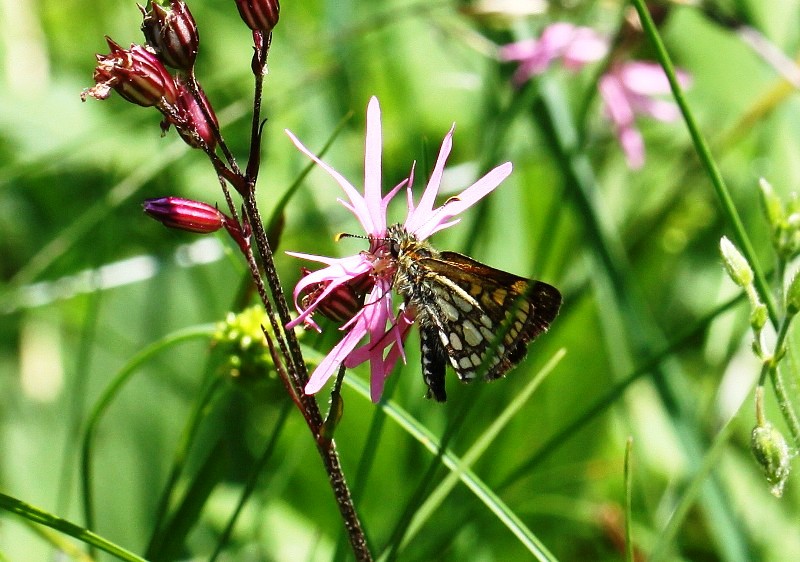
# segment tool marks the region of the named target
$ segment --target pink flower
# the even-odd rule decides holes
[[[383,196],[381,186],[381,155],[382,147],[379,102],[374,96],[367,105],[364,186],[363,195],[341,175],[309,151],[291,132],[286,131],[294,144],[335,179],[347,196],[348,201],[340,200],[359,220],[369,240],[369,249],[345,258],[336,258],[296,253],[290,255],[323,263],[327,266],[302,277],[294,289],[294,301],[300,316],[286,326],[291,328],[301,323],[319,330],[311,315],[344,285],[348,288],[371,286],[359,311],[339,329],[346,333],[313,372],[305,388],[307,394],[317,393],[341,365],[351,368],[369,360],[371,369],[371,398],[375,403],[380,399],[386,379],[399,358],[405,359],[403,343],[414,320],[413,313],[401,307],[396,311],[391,297],[396,265],[389,248],[386,213],[389,201],[406,185],[408,213],[403,225],[406,230],[421,240],[458,222],[456,216],[494,190],[511,173],[511,162],[496,167],[456,197],[451,198],[438,208],[434,208],[446,161],[452,148],[453,127],[444,137],[434,169],[418,205],[414,205],[411,189],[413,182],[413,164],[409,177]],[[303,296],[313,295],[312,301],[301,304]],[[365,336],[369,340],[359,347]]]
[[[602,59],[608,51],[608,41],[589,27],[581,27],[560,21],[545,28],[539,39],[529,39],[503,46],[499,54],[501,61],[519,61],[520,64],[513,77],[513,82],[518,86],[524,83],[532,77],[540,74],[547,70],[553,61],[560,58],[566,68],[577,71],[587,64]]]
[[[616,65],[600,79],[598,87],[603,99],[605,112],[614,125],[618,139],[625,154],[628,165],[631,169],[641,168],[644,163],[645,155],[643,139],[635,124],[635,118],[638,113],[665,122],[677,120],[680,115],[679,109],[674,102],[654,97],[670,93],[669,82],[661,67],[657,63],[638,61],[634,61]],[[691,80],[687,72],[677,71],[677,78],[682,87],[688,86]]]

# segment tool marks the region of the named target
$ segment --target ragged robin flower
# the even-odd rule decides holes
[[[520,63],[512,78],[515,85],[520,86],[531,78],[544,72],[556,61],[560,59],[565,68],[576,71],[588,64],[602,59],[608,53],[608,40],[589,27],[576,26],[565,22],[558,22],[546,27],[538,39],[532,38],[505,45],[499,50],[499,58],[503,61],[514,61]]]
[[[369,241],[369,249],[344,258],[336,258],[298,253],[289,253],[296,257],[323,263],[327,266],[302,277],[294,289],[295,305],[300,315],[287,326],[291,328],[302,323],[308,326],[317,327],[312,318],[314,312],[323,309],[343,286],[365,287],[365,278],[371,279],[371,288],[364,298],[362,307],[340,328],[345,334],[313,372],[305,388],[307,394],[317,393],[343,363],[348,369],[369,360],[371,369],[370,383],[372,400],[376,403],[380,399],[386,379],[399,358],[404,356],[403,343],[415,318],[415,310],[402,308],[396,311],[393,305],[392,288],[397,265],[386,232],[401,230],[421,241],[459,221],[456,217],[495,189],[511,173],[512,163],[501,164],[458,195],[449,199],[439,207],[433,207],[442,179],[444,167],[452,147],[453,127],[444,137],[435,166],[423,195],[415,207],[412,195],[413,166],[409,177],[383,196],[381,186],[381,168],[382,134],[378,99],[372,97],[368,105],[366,123],[364,186],[363,195],[345,178],[309,151],[291,132],[287,132],[296,147],[324,169],[343,189],[349,201],[341,201],[359,220]],[[404,185],[407,189],[407,217],[402,225],[388,227],[386,213],[389,202]],[[312,300],[302,298],[310,293],[315,296]]]
[[[616,135],[625,155],[629,168],[636,169],[643,167],[645,159],[645,151],[643,138],[636,125],[636,116],[641,115],[665,122],[676,121],[680,116],[679,109],[673,101],[658,97],[671,94],[669,82],[662,68],[656,63],[644,61],[630,61],[613,65],[610,71],[600,78],[598,86],[604,105],[605,112],[615,128]],[[691,81],[688,73],[678,70],[676,74],[678,81],[683,88],[687,87]]]
[[[604,112],[614,128],[617,139],[623,150],[629,168],[636,169],[643,167],[645,159],[645,150],[643,138],[636,125],[637,116],[650,117],[663,122],[675,121],[681,116],[678,108],[672,101],[659,97],[672,93],[667,78],[660,66],[652,62],[636,60],[626,61],[618,60],[618,52],[614,50],[609,68],[598,81],[598,88],[602,98]],[[556,22],[546,27],[538,38],[524,40],[502,46],[498,52],[500,61],[518,62],[518,66],[512,78],[514,85],[519,87],[527,81],[543,73],[560,60],[564,67],[577,72],[589,63],[602,60],[610,51],[609,40],[589,27],[577,26],[564,22]],[[676,74],[681,87],[687,87],[691,81],[688,73],[679,69]]]

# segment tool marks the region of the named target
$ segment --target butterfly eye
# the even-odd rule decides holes
[[[397,240],[392,240],[391,243],[390,247],[390,251],[393,257],[395,258],[399,257],[399,256],[401,249],[400,244]]]

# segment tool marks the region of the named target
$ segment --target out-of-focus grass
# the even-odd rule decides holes
[[[772,497],[748,449],[753,420],[749,394],[759,368],[748,349],[746,308],[727,309],[700,330],[690,329],[734,295],[716,252],[720,235],[731,234],[683,125],[641,122],[648,150],[645,169],[630,172],[594,98],[577,153],[553,141],[562,114],[570,118],[594,88],[586,77],[554,69],[524,92],[513,92],[505,68],[487,56],[485,38],[500,42],[533,33],[558,14],[518,21],[511,32],[458,13],[455,4],[351,1],[285,4],[275,34],[265,92],[265,150],[259,196],[265,217],[307,163],[282,133],[287,127],[317,151],[349,110],[354,115],[325,158],[353,182],[363,175],[363,114],[370,94],[380,97],[384,127],[384,188],[396,185],[416,158],[418,188],[431,169],[439,142],[454,121],[457,125],[446,184],[453,193],[499,162],[512,160],[515,172],[484,204],[432,240],[438,248],[464,251],[495,267],[545,280],[564,290],[565,306],[550,332],[531,345],[529,357],[503,381],[465,386],[449,377],[446,405],[424,401],[416,335],[408,341],[408,363],[391,376],[390,398],[457,455],[463,455],[561,347],[568,353],[470,469],[557,559],[620,560],[627,490],[622,470],[627,437],[634,436],[629,476],[634,552],[650,553],[666,529],[675,535],[666,557],[715,560],[784,560],[800,557],[798,486],[791,480],[781,501]],[[82,3],[45,1],[17,4],[18,19],[4,17],[0,97],[0,314],[0,490],[76,523],[83,523],[79,479],[81,433],[88,415],[118,370],[140,351],[172,331],[219,320],[235,305],[245,268],[222,237],[215,247],[190,246],[199,238],[166,230],[142,216],[140,199],[170,194],[223,203],[208,163],[170,135],[159,139],[158,114],[114,100],[81,104],[78,95],[91,81],[94,52],[104,50],[103,33],[124,44],[140,40],[136,4],[101,1],[88,12]],[[208,450],[222,456],[208,500],[193,517],[184,555],[208,558],[259,461],[266,466],[228,541],[227,554],[236,559],[330,559],[341,536],[341,522],[311,439],[298,415],[291,413],[268,460],[260,459],[280,418],[283,401],[278,390],[225,383],[225,398],[197,435],[175,489],[173,511],[207,465]],[[797,96],[772,97],[778,76],[733,35],[688,7],[674,9],[660,30],[674,62],[694,75],[687,101],[706,137],[764,269],[769,270],[768,230],[759,211],[756,179],[765,175],[784,197],[800,185]],[[187,420],[202,396],[210,353],[204,343],[173,348],[138,371],[111,404],[96,432],[93,463],[96,533],[143,556],[154,533],[156,513]],[[373,551],[391,550],[390,537],[403,537],[404,513],[415,513],[450,470],[362,395],[344,386],[345,414],[335,436]],[[202,33],[198,75],[223,121],[223,133],[241,160],[247,152],[250,38],[230,1],[189,2]],[[402,560],[523,558],[528,551],[503,522],[466,486],[456,486],[397,555]],[[357,232],[355,220],[335,200],[342,195],[328,176],[315,169],[289,204],[277,263],[288,292],[299,275],[299,264],[282,250],[342,256],[363,249],[363,240],[332,241],[334,232]],[[8,513],[0,526],[0,553],[11,561],[45,559],[53,547]],[[788,2],[782,13],[757,11],[758,27],[791,57],[797,44],[797,2]],[[324,354],[338,335],[330,325],[323,336],[307,333],[302,343]],[[615,20],[597,7],[560,14],[571,21]],[[741,135],[728,136],[754,108],[762,108]],[[645,366],[648,372],[629,386],[615,386]],[[554,443],[551,438],[580,418],[585,420]],[[669,522],[675,508],[686,516],[676,529]],[[399,220],[405,208],[399,200],[389,213]],[[635,53],[646,58],[652,51],[643,41]],[[514,110],[517,94],[529,96]]]

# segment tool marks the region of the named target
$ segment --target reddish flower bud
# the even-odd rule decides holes
[[[194,148],[203,148],[203,143],[212,150],[216,143],[215,130],[218,130],[218,122],[215,114],[202,89],[195,83],[196,97],[186,84],[178,82],[179,89],[177,99],[172,112],[166,114],[166,118],[162,123],[162,130],[166,131],[172,123],[184,141]]]
[[[148,44],[162,61],[166,65],[179,70],[188,71],[193,67],[197,54],[199,42],[199,37],[196,23],[185,2],[178,0],[171,0],[170,8],[166,9],[151,0],[148,11],[139,4],[143,17],[143,22],[141,28]]]
[[[369,274],[365,274],[339,286],[317,304],[316,310],[331,320],[342,323],[348,321],[361,309],[367,292],[371,290],[374,285],[374,280]],[[321,283],[309,286],[307,292],[300,297],[300,303],[303,309],[308,308],[323,292],[328,283]],[[306,268],[300,268],[303,276],[308,275],[311,271]]]
[[[239,12],[242,19],[251,30],[267,33],[271,32],[277,23],[279,18],[280,6],[278,0],[235,0]]]
[[[93,75],[96,85],[84,91],[81,95],[83,102],[88,95],[103,101],[109,97],[111,89],[115,90],[126,100],[145,107],[160,105],[163,100],[172,105],[176,100],[178,94],[174,79],[160,60],[151,52],[141,45],[131,45],[130,50],[123,49],[111,39],[106,37],[111,53],[107,55],[96,55],[98,63]]]
[[[165,197],[145,200],[143,207],[147,214],[168,227],[198,233],[212,233],[225,226],[226,218],[217,208],[202,202],[175,197]]]

